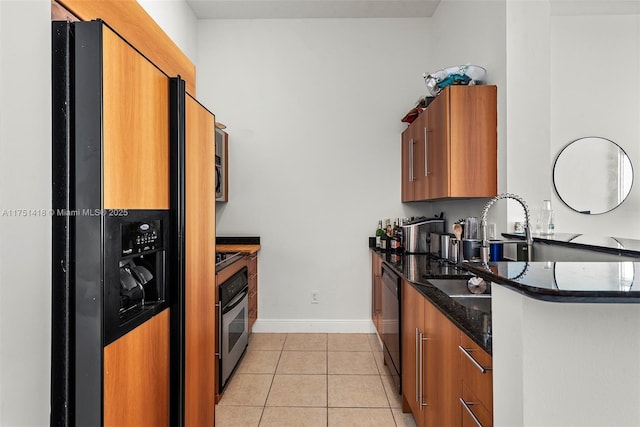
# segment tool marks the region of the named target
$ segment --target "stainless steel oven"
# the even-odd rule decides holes
[[[401,287],[400,276],[387,265],[383,262],[382,267],[382,336],[384,355],[386,365],[399,394],[401,391],[401,326],[400,321]]]
[[[242,357],[248,344],[248,269],[244,267],[219,286],[219,350],[219,386],[222,391]]]

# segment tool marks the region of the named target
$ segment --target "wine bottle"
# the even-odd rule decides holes
[[[399,244],[397,233],[398,225],[397,220],[395,220],[391,232],[390,240],[391,246],[390,248],[391,252],[396,253]]]
[[[376,237],[376,249],[379,250],[381,249],[381,238],[384,233],[384,231],[382,229],[382,220],[379,220],[375,235]]]

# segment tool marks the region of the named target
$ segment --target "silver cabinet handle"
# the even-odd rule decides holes
[[[422,400],[423,396],[423,350],[422,341],[423,335],[420,331],[418,340],[419,342],[418,355],[419,353],[419,367],[418,372],[419,372],[418,376],[419,380],[419,390],[418,401],[421,412],[423,408]]]
[[[419,335],[419,339],[420,343],[419,348],[419,384],[420,382],[419,389],[420,390],[419,397],[419,402],[420,410],[422,411],[424,406],[428,406],[428,404],[422,401],[424,397],[423,370],[424,357],[423,346],[423,342],[428,340],[421,331]]]
[[[459,398],[460,403],[461,403],[464,408],[472,418],[475,423],[478,427],[483,427],[482,425],[469,406],[474,404],[470,402],[468,403],[463,400],[463,398]]]
[[[429,175],[430,173],[428,169],[428,130],[426,126],[424,129],[424,151],[425,171],[424,169],[425,176]]]
[[[492,368],[490,367],[485,367],[483,366],[470,354],[470,350],[463,348],[465,347],[459,346],[459,350],[480,370],[483,374],[488,370],[492,370]]]
[[[419,357],[419,349],[420,337],[420,333],[418,327],[415,330],[416,337],[415,338],[415,364],[416,362],[415,371],[415,384],[416,394],[415,401],[418,402],[420,401],[419,387],[419,383],[421,376],[419,378],[418,374],[421,364]]]
[[[379,282],[381,277],[380,275],[374,275],[374,279],[373,300],[373,310],[374,314],[376,314],[381,311],[378,307],[379,306],[379,302],[377,298],[377,290],[380,286]]]
[[[414,143],[415,143],[413,139],[411,139],[409,143],[410,147],[410,151],[409,155],[410,159],[409,181],[412,182],[415,180],[414,171]]]
[[[221,303],[219,302],[214,305],[218,308],[218,329],[216,332],[218,335],[218,346],[219,344],[218,353],[218,359],[221,360],[222,358],[222,332],[221,334],[222,326],[222,310]]]

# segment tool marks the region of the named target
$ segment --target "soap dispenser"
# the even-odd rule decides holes
[[[540,234],[543,236],[553,236],[555,229],[554,222],[553,211],[551,207],[551,200],[542,200],[542,208],[540,212],[540,219],[539,217],[540,225]]]

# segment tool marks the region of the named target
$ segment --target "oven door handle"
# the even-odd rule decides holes
[[[244,298],[244,297],[248,295],[248,287],[246,287],[237,295],[223,308],[222,313],[223,314],[225,314],[232,310],[238,305],[239,305]]]

